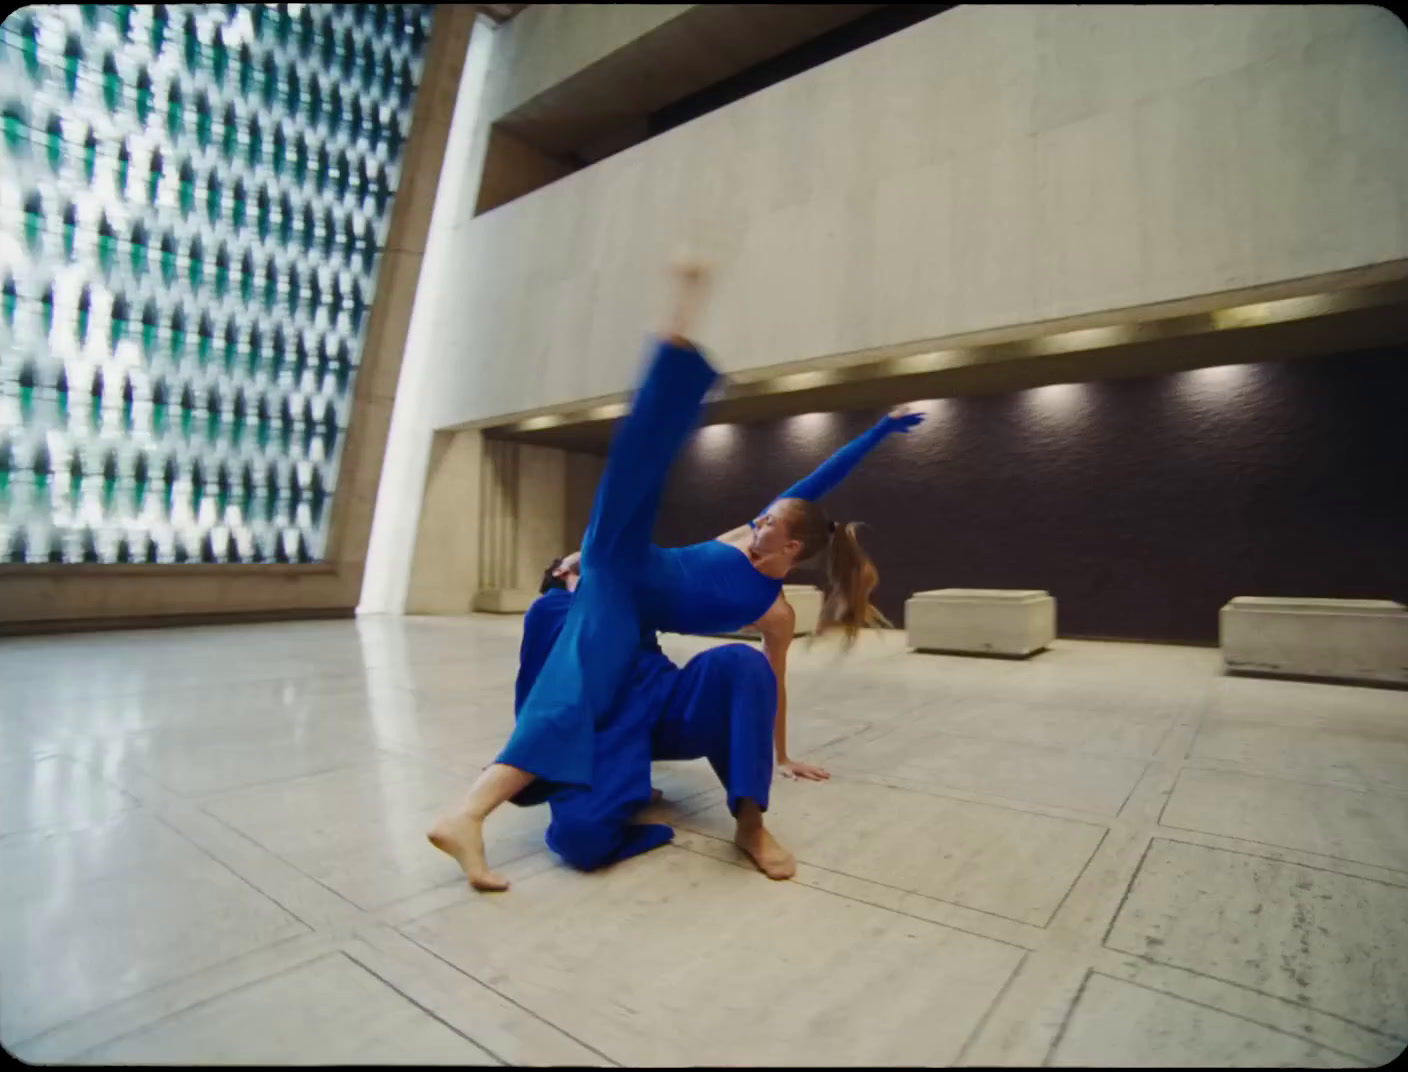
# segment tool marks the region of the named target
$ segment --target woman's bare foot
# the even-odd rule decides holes
[[[761,811],[754,800],[744,799],[738,805],[735,844],[751,857],[761,871],[771,879],[784,880],[794,876],[796,869],[796,860],[792,853],[775,840],[763,824]]]
[[[433,846],[454,858],[464,871],[472,887],[481,891],[503,891],[509,888],[510,882],[489,869],[485,854],[482,831],[483,820],[463,812],[441,817],[426,835]]]
[[[759,869],[771,879],[784,880],[793,877],[796,871],[796,860],[792,853],[775,840],[765,827],[759,826],[755,829],[745,830],[740,827],[735,836],[735,844],[752,858]]]

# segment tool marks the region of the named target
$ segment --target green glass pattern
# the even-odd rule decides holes
[[[13,563],[262,563],[316,561],[324,555],[366,326],[430,24],[430,5],[38,5],[20,9],[0,24],[0,166],[12,196],[0,224],[9,257],[0,267],[0,560]]]

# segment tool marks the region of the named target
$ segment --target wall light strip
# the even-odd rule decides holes
[[[1028,342],[1028,352],[1034,356],[1044,356],[1110,347],[1134,341],[1136,334],[1132,326],[1118,325],[1077,330],[1034,338]]]
[[[877,371],[892,375],[911,375],[932,372],[961,365],[972,359],[970,351],[954,349],[915,354],[892,359],[877,367]]]
[[[1337,294],[1323,294],[1285,299],[1277,301],[1251,304],[1213,311],[1210,316],[1214,330],[1250,327],[1285,322],[1322,315],[1335,311],[1343,306]]]
[[[542,430],[565,424],[567,419],[563,414],[548,414],[530,418],[521,422],[516,426],[515,430],[524,432]]]
[[[922,375],[968,366],[1032,357],[1054,356],[1312,318],[1338,312],[1378,305],[1403,290],[1402,282],[1347,291],[1335,291],[1113,325],[1078,329],[1042,336],[1018,338],[887,358],[872,357],[864,363],[775,374],[759,368],[730,373],[718,400],[734,401],[758,396],[805,391],[852,383]],[[620,401],[523,419],[501,430],[513,433],[526,433],[562,426],[620,419],[628,410],[628,402]]]

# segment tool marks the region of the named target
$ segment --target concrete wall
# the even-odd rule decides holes
[[[689,10],[693,5],[662,4],[530,4],[500,29],[486,87],[485,105],[490,122]]]
[[[718,288],[700,334],[724,369],[735,371],[1311,276],[1408,257],[1408,31],[1391,12],[1370,6],[1025,6],[957,8],[662,135],[471,221],[472,200],[462,205],[453,245],[452,289],[435,302],[430,340],[436,363],[428,420],[439,428],[628,390],[638,366],[641,338],[660,314],[663,262],[681,239],[701,245],[719,263]],[[506,51],[495,64],[514,69]]]
[[[602,462],[600,458],[549,448],[486,439],[476,430],[436,433],[432,443],[404,610],[413,614],[467,614],[481,593],[536,593],[546,564],[580,544]]]
[[[473,206],[478,190],[488,126],[484,118],[484,85],[498,35],[489,19],[479,17],[463,58],[463,69],[439,130],[443,163],[433,197],[425,199],[422,209],[429,225],[419,283],[406,305],[405,356],[391,382],[394,401],[380,451],[384,478],[378,486],[357,610],[375,613],[401,613],[409,606],[448,612],[457,607],[453,580],[446,588],[422,577],[422,587],[411,593],[412,561],[427,558],[442,562],[465,585],[477,584],[476,550],[469,555],[470,566],[437,553],[458,525],[476,523],[472,513],[466,521],[453,501],[436,506],[423,503],[431,484],[445,495],[451,487],[471,506],[478,500],[480,466],[477,440],[452,450],[447,436],[435,444],[439,454],[432,452],[433,427],[428,413],[449,355],[437,348],[432,329],[436,308],[455,297],[454,226],[462,206]]]
[[[1408,386],[1408,345],[1379,350],[1192,370],[1171,374],[924,402],[928,420],[908,435],[891,437],[822,503],[832,519],[867,522],[861,537],[881,573],[876,604],[898,625],[912,592],[943,588],[1043,589],[1056,597],[1059,635],[1216,645],[1220,608],[1237,595],[1408,600],[1408,498],[1398,492],[1408,465],[1408,430],[1400,405]],[[655,540],[668,547],[708,538],[748,517],[874,421],[876,413],[814,413],[755,425],[710,425],[688,442],[667,486]]]
[[[484,528],[478,506],[485,492],[481,480],[485,463],[482,437],[476,432],[437,432],[430,448],[419,522],[414,528],[413,564],[406,568],[408,589],[404,597],[404,611],[413,614],[463,614],[469,611],[473,595],[479,585]],[[367,609],[365,589],[362,609]]]

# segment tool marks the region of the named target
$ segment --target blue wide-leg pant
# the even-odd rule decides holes
[[[766,811],[772,774],[772,738],[777,696],[776,678],[763,653],[745,644],[724,645],[697,655],[680,669],[657,648],[638,643],[619,695],[597,727],[593,743],[593,785],[565,787],[550,798],[552,818],[546,837],[549,846],[575,868],[592,870],[657,847],[673,838],[672,828],[662,824],[633,824],[630,820],[650,800],[650,761],[707,758],[726,790],[730,810],[736,813],[740,800],[751,799]],[[516,693],[520,701],[529,696],[570,616],[576,597],[558,589],[538,599],[526,616]]]
[[[642,626],[635,583],[644,567],[666,477],[679,450],[695,426],[702,401],[717,374],[696,349],[660,341],[627,415],[620,424],[609,451],[581,551],[581,579],[559,634],[519,706],[515,730],[496,760],[536,775],[536,780],[512,799],[523,807],[545,801],[567,786],[590,787],[595,784],[598,725],[611,708],[639,648]]]

